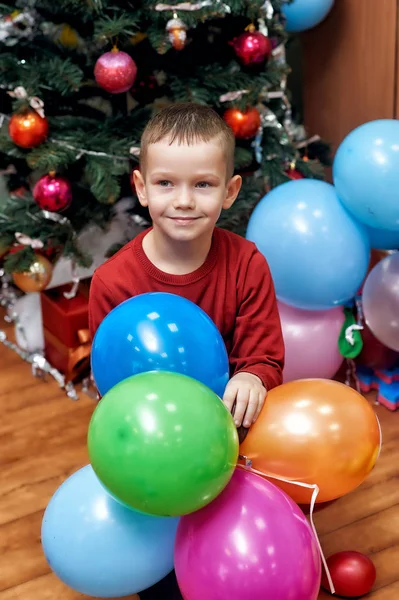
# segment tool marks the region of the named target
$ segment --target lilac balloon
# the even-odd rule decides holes
[[[237,468],[228,486],[214,501],[201,510],[181,518],[179,523],[175,547],[175,569],[180,589],[185,600],[316,600],[319,592],[321,575],[321,561],[316,539],[304,515],[296,504],[281,490],[262,477]]]
[[[399,352],[399,252],[395,252],[382,260],[372,269],[367,278],[363,287],[363,309],[366,322],[375,337],[387,347]]]
[[[343,360],[338,347],[338,339],[345,319],[343,309],[339,307],[327,310],[319,311],[303,310],[278,302],[280,316],[285,346],[285,364],[283,374],[284,382],[294,381],[298,379],[313,378],[331,379],[338,370]]]

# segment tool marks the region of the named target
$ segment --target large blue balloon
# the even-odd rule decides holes
[[[289,32],[300,32],[312,28],[321,22],[327,15],[330,11],[334,3],[334,0],[293,0],[293,3],[284,3],[282,9],[283,14],[286,19],[286,30]]]
[[[145,515],[125,507],[111,498],[101,485],[90,465],[76,472],[65,481],[54,494],[47,507],[43,518],[41,535],[44,553],[52,570],[64,583],[78,592],[99,598],[110,598],[121,597],[140,592],[164,578],[173,568],[175,539],[178,522],[177,518],[163,518]]]
[[[324,182],[306,179],[285,183],[275,188],[260,201],[251,216],[247,231],[247,238],[254,242],[268,261],[274,281],[277,295],[282,302],[299,308],[321,310],[344,304],[355,295],[366,274],[369,262],[370,249],[368,237],[364,227],[351,218],[340,202],[332,185]]]
[[[382,229],[378,229],[370,227],[367,227],[367,232],[369,236],[371,248],[381,250],[395,250],[399,249],[399,231],[394,231]]]
[[[345,206],[357,219],[371,227],[399,231],[399,203],[398,199],[399,179],[399,120],[387,119],[369,122],[353,130],[344,140],[338,148],[333,165],[333,174],[334,182],[338,195]]]
[[[170,293],[155,292],[138,295],[125,301],[109,313],[100,325],[94,338],[91,358],[93,375],[100,394],[103,395],[116,384],[130,376],[143,372],[158,370],[172,371],[189,376],[203,383],[213,390],[218,396],[222,397],[229,378],[229,367],[227,351],[222,337],[214,323],[202,309],[192,302],[182,297]]]

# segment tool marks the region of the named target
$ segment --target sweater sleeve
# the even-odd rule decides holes
[[[116,304],[111,293],[99,276],[95,273],[91,281],[89,300],[89,327],[92,340],[94,337],[95,333],[105,316],[114,308]]]
[[[239,307],[235,327],[232,346],[229,359],[234,374],[241,372],[249,372],[259,377],[267,390],[282,384],[282,372],[284,364],[284,345],[274,286],[269,267],[263,255],[256,251],[251,257],[243,280],[239,286]]]

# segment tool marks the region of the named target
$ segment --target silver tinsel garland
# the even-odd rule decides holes
[[[15,343],[9,340],[4,329],[0,329],[0,343],[14,352],[23,360],[31,365],[32,375],[35,377],[39,377],[45,380],[46,375],[50,375],[58,384],[61,389],[65,390],[67,396],[73,400],[78,400],[78,394],[75,387],[71,381],[66,381],[64,375],[50,364],[49,362],[41,352],[37,351],[30,352],[22,349]],[[23,338],[25,337],[24,329],[19,319],[17,312],[13,310],[19,296],[16,289],[12,286],[10,277],[0,268],[0,306],[6,309],[5,321],[9,323],[13,323]],[[91,375],[82,381],[82,392],[96,400],[97,395],[92,377]]]

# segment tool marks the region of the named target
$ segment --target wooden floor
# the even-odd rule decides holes
[[[43,512],[52,494],[69,475],[88,462],[86,437],[89,420],[95,405],[93,400],[82,394],[77,402],[69,400],[52,379],[45,383],[31,376],[30,367],[9,350],[0,344],[0,600],[77,600],[85,597],[67,588],[51,573],[41,551],[40,530]],[[377,568],[378,576],[374,592],[367,597],[376,600],[399,600],[399,413],[391,413],[381,407],[376,407],[383,429],[383,449],[377,466],[369,478],[357,491],[338,501],[316,515],[315,520],[326,555],[345,549],[361,551],[372,557]],[[328,594],[321,592],[319,600],[331,598]]]

